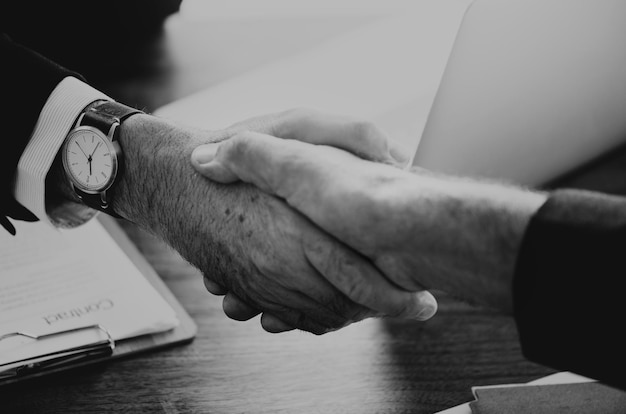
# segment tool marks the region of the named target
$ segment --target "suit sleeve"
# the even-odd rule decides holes
[[[81,76],[62,67],[13,41],[7,34],[1,33],[0,39],[0,88],[2,95],[0,102],[0,120],[2,124],[3,149],[0,153],[0,191],[2,203],[0,205],[0,223],[8,229],[12,228],[6,217],[35,220],[34,216],[16,201],[12,193],[12,187],[18,162],[27,144],[42,109],[48,97],[60,81],[69,75],[82,79]]]
[[[530,360],[560,370],[571,371],[626,390],[626,336],[623,332],[626,311],[626,198],[576,190],[559,190],[552,194],[531,220],[520,251],[514,282],[514,309],[523,353]]]

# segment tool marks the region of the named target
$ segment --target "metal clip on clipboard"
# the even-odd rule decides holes
[[[16,332],[0,335],[0,343],[13,340],[17,342],[13,349],[16,359],[7,362],[5,355],[0,355],[0,382],[34,374],[63,366],[67,366],[93,359],[112,355],[115,345],[111,335],[105,328],[99,325],[91,325],[38,335],[31,334],[24,332]],[[33,354],[27,355],[28,347],[33,345],[37,348]],[[47,342],[49,346],[42,346]],[[23,341],[30,342],[25,345]]]

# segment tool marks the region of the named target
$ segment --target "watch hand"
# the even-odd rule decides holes
[[[85,155],[86,158],[89,158],[80,145],[80,143],[79,145],[77,141],[76,144],[84,155]]]
[[[91,154],[88,158],[89,170],[89,174],[91,177],[92,173],[92,159]]]
[[[98,142],[96,146],[93,151],[89,157],[91,158],[94,154],[101,143],[102,142]]]

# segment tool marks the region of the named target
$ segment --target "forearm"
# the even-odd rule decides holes
[[[252,134],[242,134],[212,149],[212,154],[195,167],[205,175],[220,182],[231,182],[241,179],[280,197],[323,229],[371,260],[388,279],[407,291],[418,291],[424,288],[443,290],[466,300],[486,304],[508,312],[512,312],[512,281],[517,254],[529,219],[546,198],[543,194],[496,184],[461,180],[420,170],[413,173],[385,164],[371,162],[335,148]]]
[[[49,101],[65,78],[77,75],[51,62],[33,51],[13,42],[6,34],[0,32],[0,82],[2,93],[2,99],[0,103],[0,117],[4,122],[4,136],[10,137],[10,145],[5,145],[1,155],[0,193],[2,193],[2,203],[0,203],[0,223],[13,233],[15,228],[4,216],[22,220],[43,219],[43,193],[39,200],[23,189],[32,189],[33,182],[42,187],[43,177],[39,172],[50,166],[54,155],[53,151],[49,159],[39,153],[40,143],[37,130],[45,130],[45,139],[55,140],[54,128],[48,129],[49,124],[56,122],[56,118],[46,116],[42,122],[41,115],[45,112],[49,112]]]
[[[228,187],[207,180],[196,172],[189,163],[190,154],[197,145],[223,139],[228,132],[222,131],[205,131],[183,126],[150,115],[137,115],[125,121],[120,132],[120,142],[125,158],[125,169],[113,196],[113,208],[118,214],[165,241],[185,258],[222,285],[238,292],[241,297],[246,297],[246,292],[241,291],[239,286],[233,286],[232,275],[253,273],[241,247],[246,228],[252,221],[244,222],[252,209],[255,199],[259,199],[259,191],[248,186]]]
[[[120,143],[126,157],[125,170],[114,195],[113,206],[117,212],[165,241],[208,277],[255,308],[276,315],[292,326],[312,332],[322,333],[374,314],[374,312],[347,300],[344,295],[323,279],[306,259],[305,252],[314,247],[326,246],[338,258],[350,257],[353,268],[367,267],[368,263],[356,264],[347,249],[321,233],[305,219],[278,199],[246,184],[226,186],[208,180],[196,172],[189,161],[192,150],[200,144],[221,140],[229,135],[230,131],[204,131],[178,126],[164,120],[147,116],[133,116],[124,123]]]
[[[193,147],[203,140],[196,133],[151,115],[136,115],[125,121],[120,130],[120,145],[124,154],[124,167],[122,175],[115,189],[113,200],[113,208],[121,216],[162,237],[170,216],[182,206],[176,206],[180,192],[191,191],[189,188],[193,173],[185,161],[185,157],[190,153]],[[207,205],[206,209],[211,209],[211,205]]]
[[[189,130],[153,116],[144,114],[131,117],[124,122],[121,127],[119,141],[123,151],[123,169],[114,189],[113,209],[124,218],[160,236],[164,234],[164,219],[172,215],[176,208],[175,195],[189,185],[189,179],[194,173],[188,168],[184,158],[196,144],[211,140],[207,132]],[[77,220],[71,216],[87,210],[73,190],[62,166],[60,151],[49,173],[46,182],[47,192],[46,197],[47,211],[58,221]],[[201,186],[207,189],[210,185]]]
[[[219,229],[218,207],[232,199],[236,192],[234,188],[229,195],[224,194],[217,185],[199,177],[190,166],[188,160],[192,149],[200,143],[212,141],[218,137],[207,132],[184,127],[154,116],[146,115],[136,115],[125,121],[120,132],[120,145],[124,154],[124,170],[113,195],[113,209],[123,217],[168,243],[186,258],[209,256],[214,255],[217,248],[214,237]],[[203,221],[210,223],[215,232],[206,233],[203,240],[192,239],[193,230],[190,226],[198,227],[197,216],[201,211]],[[206,253],[198,253],[203,247]],[[216,273],[220,270],[215,268]]]
[[[533,361],[561,370],[568,370],[603,381],[626,390],[626,380],[623,374],[626,364],[624,335],[618,327],[623,325],[626,265],[623,248],[626,244],[626,198],[578,190],[566,189],[552,192],[549,199],[532,219],[525,237],[518,263],[515,279],[515,315],[524,355]]]
[[[407,251],[404,262],[413,269],[428,269],[428,272],[412,273],[430,288],[443,290],[461,298],[497,308],[508,313],[512,312],[512,282],[519,250],[530,219],[547,197],[542,193],[496,183],[429,175],[420,170],[418,175],[412,176],[412,191],[401,191],[396,193],[410,195],[405,202],[398,204],[402,214],[419,226],[410,232],[415,238],[408,244],[415,249]]]

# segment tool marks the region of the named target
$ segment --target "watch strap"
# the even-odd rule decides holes
[[[75,192],[84,204],[92,208],[103,212],[113,217],[118,218],[123,218],[112,209],[110,203],[108,202],[108,198],[111,192],[111,188],[107,189],[105,193],[94,194],[90,194],[83,191],[78,188],[74,187]]]
[[[143,113],[143,111],[128,106],[114,101],[105,101],[102,103],[94,105],[87,108],[80,124],[94,127],[100,130],[106,135],[114,124],[121,124],[124,120],[133,115],[139,113]],[[115,137],[111,137],[112,141],[117,139],[117,133]]]

